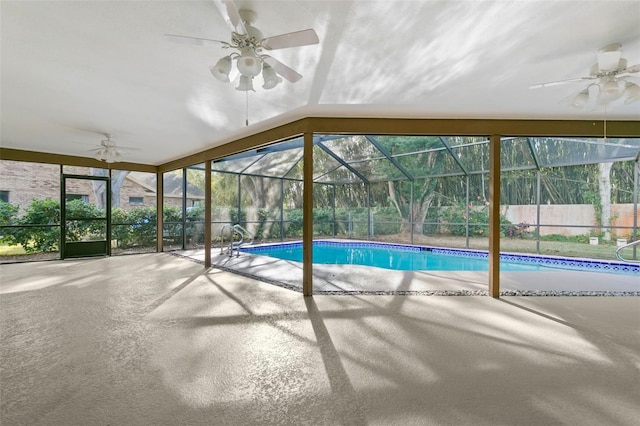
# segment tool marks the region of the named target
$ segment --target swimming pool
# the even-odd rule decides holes
[[[336,241],[319,240],[313,242],[313,264],[348,264],[370,266],[393,270],[414,271],[488,271],[488,253],[480,251],[390,244],[368,242]],[[627,275],[640,275],[640,265],[604,260],[593,260],[514,254],[501,254],[500,271],[535,271],[566,270],[600,272]],[[291,261],[302,262],[302,242],[243,247],[241,251]]]

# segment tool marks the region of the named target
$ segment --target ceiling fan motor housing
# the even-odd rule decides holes
[[[258,15],[253,11],[246,9],[238,10],[233,0],[213,0],[213,2],[231,30],[231,42],[179,35],[164,34],[171,41],[183,44],[203,45],[212,43],[226,49],[232,49],[231,53],[221,59],[213,66],[209,67],[211,74],[218,80],[223,82],[238,81],[237,90],[246,91],[253,90],[252,79],[262,73],[264,81],[263,89],[271,89],[277,85],[285,79],[293,83],[301,79],[302,75],[297,72],[270,55],[264,54],[263,51],[270,51],[280,49],[318,44],[319,39],[314,29],[309,29],[282,34],[265,38],[259,29],[253,26]],[[231,77],[232,65],[234,60],[240,74],[239,78]]]

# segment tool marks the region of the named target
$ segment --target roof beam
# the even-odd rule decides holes
[[[469,175],[468,171],[460,161],[459,159],[453,150],[451,146],[445,137],[441,137],[439,138],[451,156],[463,172],[465,176]]]
[[[407,179],[413,181],[414,177],[401,165],[399,163],[396,159],[392,157],[390,153],[372,136],[365,135],[365,138],[371,142],[388,160],[392,162],[392,164],[404,174]]]
[[[342,159],[335,153],[325,145],[321,142],[317,142],[316,145],[322,149],[330,156],[354,174],[364,182],[368,184],[370,183],[368,179],[358,171],[352,167]]]

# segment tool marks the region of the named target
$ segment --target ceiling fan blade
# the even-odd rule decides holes
[[[319,39],[316,33],[313,29],[308,29],[295,32],[288,33],[266,38],[261,41],[261,45],[264,49],[269,50],[281,49],[286,48],[303,46],[317,44],[319,43]]]
[[[636,64],[636,65],[629,66],[625,68],[624,73],[635,73],[640,72],[640,64]]]
[[[242,35],[246,35],[247,32],[242,19],[237,8],[235,4],[232,0],[213,0],[214,3],[222,16],[231,30],[236,33]]]
[[[164,34],[165,39],[172,42],[180,44],[200,45],[199,46],[212,44],[219,46],[219,44],[226,45],[229,43],[223,41],[201,38],[186,36],[177,35],[169,34]]]
[[[618,78],[619,80],[627,82],[636,84],[640,84],[640,76],[628,75],[624,75]]]
[[[294,70],[272,57],[266,56],[263,61],[268,64],[274,69],[276,73],[280,75],[284,78],[291,82],[296,82],[302,78],[302,75],[298,73]]]
[[[109,151],[124,153],[125,153],[133,151],[140,151],[140,149],[138,148],[128,147],[112,146],[108,147],[102,146],[98,148],[89,149],[86,151],[90,152]]]
[[[622,53],[620,49],[621,49],[621,44],[617,43],[614,43],[609,45],[602,48],[597,54],[597,58],[598,66],[600,71],[610,71],[614,70],[618,67]]]
[[[569,83],[596,79],[596,77],[579,77],[581,78],[577,78],[557,81],[548,82],[537,84],[532,85],[528,88],[532,89],[535,89],[554,86]]]

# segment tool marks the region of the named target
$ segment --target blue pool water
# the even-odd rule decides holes
[[[393,244],[346,242],[322,241],[313,241],[313,264],[355,264],[395,270],[465,271],[488,271],[487,253],[478,251],[397,245]],[[500,267],[501,271],[527,271],[572,270],[640,275],[640,265],[631,265],[610,261],[594,261],[525,255],[506,255],[501,255]],[[259,255],[263,255],[291,261],[302,262],[302,243],[284,243],[275,245],[244,247],[242,251]]]

